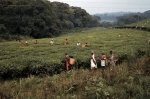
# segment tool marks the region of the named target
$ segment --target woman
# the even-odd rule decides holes
[[[91,55],[91,69],[97,68],[96,57],[96,56],[92,50]]]

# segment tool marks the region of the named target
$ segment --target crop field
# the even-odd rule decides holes
[[[145,56],[135,60],[138,49],[145,52],[150,46],[147,41],[150,39],[150,33],[146,31],[135,30],[129,29],[116,29],[94,28],[89,29],[81,32],[72,33],[53,38],[37,39],[21,39],[22,45],[18,45],[18,41],[14,41],[0,42],[0,99],[114,99],[149,99],[150,95],[150,79],[149,74],[150,68],[149,63],[145,62],[144,65],[142,60],[148,59]],[[110,49],[111,50],[120,56],[127,55],[131,60],[129,64],[127,60],[118,66],[106,68],[103,72],[99,65],[97,70],[90,70],[90,61],[91,51],[94,51],[97,56],[97,62],[100,62],[99,57],[103,51],[108,57]],[[66,52],[77,60],[77,65],[82,65],[79,67],[85,67],[87,68],[73,69],[65,72],[65,67],[62,61]],[[75,46],[78,40],[83,44],[86,42],[88,43],[88,47]],[[63,46],[62,42],[66,39],[68,39],[69,44]],[[50,46],[49,41],[54,38],[54,44]],[[24,46],[25,41],[28,41],[29,46]],[[34,40],[38,40],[38,44],[34,44]],[[129,38],[125,35],[129,33]],[[121,33],[121,37],[117,36]]]
[[[111,50],[115,53],[113,54],[118,54],[119,56],[123,55],[127,55],[130,56],[135,55],[135,53],[137,49],[144,50],[149,46],[147,42],[148,39],[150,39],[150,33],[145,31],[134,30],[126,29],[113,29],[97,28],[93,28],[91,29],[80,32],[67,34],[62,36],[53,38],[37,39],[38,40],[38,44],[34,44],[35,39],[33,39],[21,40],[22,44],[23,45],[18,45],[18,41],[14,41],[2,42],[0,44],[1,49],[0,50],[0,71],[1,71],[0,75],[7,78],[8,76],[14,77],[23,75],[28,75],[34,73],[32,72],[36,73],[40,70],[39,74],[40,73],[44,71],[45,72],[59,71],[55,69],[65,68],[64,67],[63,63],[62,65],[62,60],[63,60],[66,52],[71,56],[72,56],[76,59],[78,63],[86,62],[90,62],[89,60],[91,55],[91,51],[94,51],[97,56],[97,60],[99,60],[99,57],[103,51],[108,57],[109,55],[109,51]],[[75,46],[78,40],[81,44],[88,43],[88,47]],[[68,39],[69,44],[65,45],[61,43],[66,39]],[[55,44],[51,45],[49,43],[51,39],[54,39],[54,43]],[[24,46],[25,41],[28,41],[29,45],[30,46]],[[126,36],[127,33],[129,33],[129,37]],[[121,37],[118,37],[119,34],[121,34]],[[89,67],[91,66],[86,66]]]

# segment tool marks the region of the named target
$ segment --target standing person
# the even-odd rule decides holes
[[[50,42],[51,46],[52,45],[54,44],[54,40],[52,39]]]
[[[96,56],[92,50],[91,55],[91,69],[97,68]]]
[[[129,33],[125,36],[129,37]]]
[[[68,39],[65,39],[63,43],[64,45],[68,44]]]
[[[69,69],[69,62],[70,58],[68,54],[69,53],[65,53],[65,64],[67,72]]]
[[[35,40],[34,44],[38,44],[38,42],[39,41]]]
[[[28,46],[28,42],[26,40],[25,45],[26,46]]]
[[[78,40],[77,45],[78,46],[82,45],[81,44]]]
[[[114,55],[112,51],[110,51],[110,55],[109,60],[110,60],[110,64],[112,65],[116,64],[114,62]]]
[[[81,46],[83,47],[88,47],[88,44],[86,43]]]
[[[21,45],[21,40],[18,40],[18,44]]]
[[[105,68],[106,56],[104,52],[103,52],[100,57],[101,62],[101,66],[104,68]]]
[[[104,52],[103,51],[100,57],[102,70],[102,76],[104,79],[104,73],[106,61],[106,56]]]

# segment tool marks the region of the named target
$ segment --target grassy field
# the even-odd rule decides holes
[[[0,99],[63,99],[149,99],[150,95],[150,77],[144,74],[147,69],[146,64],[143,65],[142,61],[138,61],[148,58],[147,57],[143,57],[138,60],[134,60],[127,61],[118,66],[114,67],[107,68],[103,72],[100,67],[96,70],[92,71],[88,69],[74,69],[66,72],[62,69],[60,73],[52,76],[47,75],[40,77],[31,74],[36,74],[37,72],[44,73],[41,71],[54,72],[59,69],[64,67],[61,62],[64,57],[64,53],[68,52],[67,53],[72,56],[76,59],[81,62],[88,62],[88,65],[90,65],[90,61],[91,51],[94,51],[97,56],[97,61],[99,61],[99,57],[103,51],[108,57],[111,49],[114,53],[120,55],[118,56],[126,55],[130,57],[135,57],[136,50],[139,49],[146,52],[150,45],[148,45],[147,40],[150,39],[150,33],[146,31],[142,31],[129,29],[117,29],[95,28],[91,28],[93,29],[82,31],[83,32],[71,33],[53,38],[37,39],[39,43],[37,44],[33,44],[36,39],[29,39],[21,40],[23,45],[27,40],[29,44],[29,46],[18,45],[17,41],[0,42],[0,77],[10,77],[14,78],[19,77],[18,79],[6,80],[0,80]],[[89,46],[84,48],[75,45],[79,40],[83,45],[86,41]],[[62,45],[62,42],[66,39],[68,39],[69,44],[66,45]],[[54,38],[54,45],[49,45],[49,41]],[[129,37],[125,37],[128,32],[130,35]],[[25,75],[29,77],[24,78],[22,75]],[[121,33],[121,37],[117,36]],[[43,66],[45,68],[43,71]]]

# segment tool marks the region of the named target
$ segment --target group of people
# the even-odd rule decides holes
[[[28,41],[25,41],[24,46],[29,46]],[[22,45],[22,44],[21,40],[18,40],[18,44],[21,45]],[[35,40],[34,44],[38,44],[38,42],[39,41]]]
[[[82,44],[78,41],[76,45],[78,46],[87,47],[88,45],[88,43],[87,42],[83,44]],[[68,43],[68,39],[66,39],[63,41],[63,45],[69,44]],[[51,45],[55,44],[54,43],[54,40],[52,38],[49,43]],[[26,41],[24,45],[25,46],[29,46],[28,42]],[[20,39],[19,41],[18,39],[18,44],[21,45],[22,44]],[[39,41],[35,40],[34,44],[38,44],[38,42]]]
[[[128,34],[130,33],[126,34],[126,38],[127,37],[131,36]],[[121,37],[121,34],[119,34],[118,37]]]
[[[82,43],[82,47],[88,47],[88,43],[87,42],[83,44]],[[81,43],[78,41],[76,45],[79,46],[81,46]]]
[[[97,56],[95,54],[93,50],[91,53],[90,64],[91,62],[91,69],[96,69],[97,68],[97,64],[96,60]],[[105,54],[103,51],[100,57],[101,65],[101,66],[104,70],[105,69],[106,63],[106,59],[107,59]],[[69,70],[70,62],[70,58],[68,54],[69,53],[65,53],[65,65],[67,72]],[[109,59],[110,64],[112,64],[113,66],[114,62],[114,55],[112,51],[110,51],[110,55],[108,61]]]
[[[91,69],[97,68],[97,64],[96,59],[97,58],[95,54],[94,55],[94,51],[92,51],[91,54]],[[100,57],[101,65],[102,68],[105,68],[106,64],[106,58],[107,60],[105,53],[103,51]],[[110,56],[108,60],[109,60],[111,65],[112,64],[114,63],[114,55],[112,51],[110,51]]]

